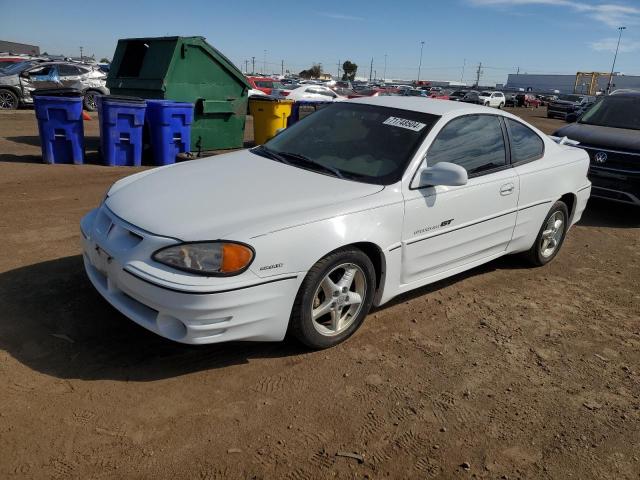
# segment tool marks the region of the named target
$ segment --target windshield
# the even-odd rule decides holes
[[[594,104],[580,119],[579,123],[584,124],[626,129],[640,130],[640,96],[607,96]]]
[[[480,93],[480,96],[486,97],[490,97],[491,96],[491,92],[483,91],[485,92]]]
[[[2,68],[1,73],[7,75],[12,75],[17,74],[21,72],[33,64],[30,62],[18,62]]]
[[[337,176],[347,179],[383,185],[388,185],[399,181],[408,163],[426,135],[440,117],[425,113],[368,105],[344,102],[330,105],[306,117],[267,142],[265,146],[270,152],[280,156],[293,165],[327,174],[331,171]]]
[[[559,98],[561,100],[575,102],[580,102],[583,98],[582,96],[574,95],[559,95],[558,99]]]

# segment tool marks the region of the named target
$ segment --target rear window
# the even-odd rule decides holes
[[[543,156],[544,150],[544,144],[541,138],[532,130],[521,123],[508,118],[505,118],[511,141],[511,155],[512,163],[519,163],[534,160]]]

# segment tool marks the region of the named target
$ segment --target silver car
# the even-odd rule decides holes
[[[106,74],[96,66],[69,62],[33,62],[27,61],[14,64],[0,71],[0,109],[15,109],[22,105],[29,105],[33,103],[31,92],[36,89],[47,88],[74,88],[80,90],[84,95],[84,108],[92,112],[96,109],[96,95],[105,95],[110,92],[106,87]]]

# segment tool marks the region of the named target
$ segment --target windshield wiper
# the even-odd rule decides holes
[[[311,159],[303,155],[291,152],[277,152],[277,155],[295,160],[298,163],[307,164],[305,165],[318,167],[323,170],[332,174],[341,179],[344,179],[344,175],[337,168],[322,164]]]
[[[261,146],[256,147],[251,150],[252,152],[265,157],[278,161],[285,164],[290,165],[290,162],[285,159],[281,154],[263,145],[259,145]]]

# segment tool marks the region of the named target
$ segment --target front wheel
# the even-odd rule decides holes
[[[502,109],[504,107],[504,103],[501,103],[498,105],[498,109]]]
[[[14,110],[18,108],[19,101],[17,95],[10,90],[1,89],[0,92],[0,109]]]
[[[568,210],[566,204],[561,201],[557,201],[552,207],[547,215],[537,236],[534,244],[531,248],[525,255],[531,264],[535,266],[541,266],[547,264],[556,256],[564,241],[568,226]]]
[[[299,290],[294,304],[290,321],[290,332],[301,342],[310,348],[321,349],[335,346],[350,337],[362,324],[372,305],[376,283],[375,269],[369,257],[360,250],[353,248],[334,251],[316,263],[309,271]]]

